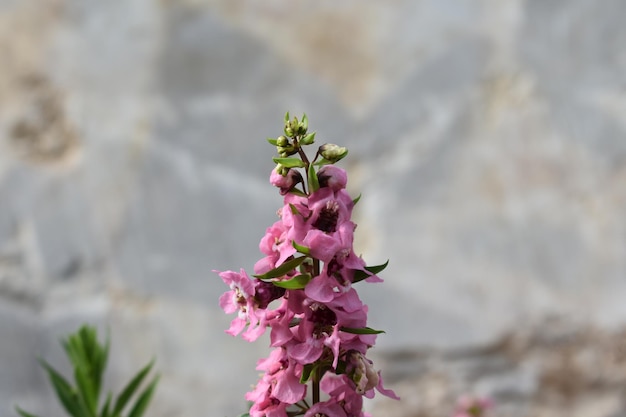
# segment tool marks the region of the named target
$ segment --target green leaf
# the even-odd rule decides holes
[[[116,400],[115,405],[113,411],[113,415],[117,415],[120,414],[128,402],[152,367],[154,363],[154,360],[151,360],[145,367],[140,370],[126,386]]]
[[[300,264],[308,257],[305,256],[301,257],[292,259],[269,271],[264,274],[258,275],[252,275],[255,277],[264,280],[273,278],[280,277],[291,271],[300,265]]]
[[[288,111],[287,111],[284,117],[284,121],[287,122],[290,120],[290,116]]]
[[[367,327],[361,328],[357,328],[341,327],[340,330],[347,333],[356,334],[375,334],[386,333],[383,331],[377,330]]]
[[[39,417],[37,416],[29,413],[23,410],[17,406],[16,405],[15,409],[18,414],[23,417]]]
[[[376,275],[382,271],[388,266],[389,260],[388,260],[383,264],[372,266],[366,266],[365,269],[367,271],[358,270],[354,270],[355,272],[354,277],[352,283],[356,283],[366,279],[372,275]],[[368,274],[366,271],[370,272],[372,274]]]
[[[87,370],[76,368],[75,371],[74,376],[82,401],[89,412],[89,416],[90,415],[95,417],[97,412],[97,402],[98,398],[96,397],[95,390],[94,382],[90,374]]]
[[[298,244],[294,241],[292,241],[292,244],[295,249],[300,253],[307,255],[310,255],[310,248]]]
[[[97,333],[94,327],[84,325],[75,333],[70,335],[62,344],[74,368],[74,379],[78,388],[81,402],[88,412],[90,416],[96,417],[99,394],[99,388],[101,380],[101,375],[98,369],[98,357],[99,353],[102,349],[97,340]]]
[[[127,417],[141,417],[144,413],[148,406],[158,383],[160,376],[161,375],[157,375],[150,384],[143,392],[137,400],[134,406]]]
[[[288,280],[280,281],[271,281],[275,286],[287,289],[301,289],[306,287],[306,285],[312,278],[310,274],[302,274],[294,277]]]
[[[308,168],[308,181],[309,189],[310,193],[317,191],[320,187],[318,179],[317,174],[315,171],[314,164],[310,164]]]
[[[362,196],[362,194],[360,194],[354,199],[353,200],[353,204],[356,205],[358,203]]]
[[[64,377],[62,376],[44,360],[40,359],[39,361],[41,365],[47,372],[52,385],[62,405],[71,416],[76,417],[89,417],[88,413],[80,404],[77,392],[73,389]]]
[[[285,167],[288,168],[297,168],[304,167],[307,165],[303,161],[297,158],[286,158],[274,157],[273,160],[275,163],[280,164]]]
[[[278,144],[278,143],[277,139],[271,138],[267,138],[267,141],[271,144],[275,146],[279,145]]]
[[[250,417],[250,414],[248,413],[243,413],[245,414],[242,414],[238,417]]]

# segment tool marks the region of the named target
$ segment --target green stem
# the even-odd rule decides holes
[[[319,369],[318,367],[315,371],[315,375],[312,379],[312,405],[314,405],[319,402],[320,402],[320,380]]]

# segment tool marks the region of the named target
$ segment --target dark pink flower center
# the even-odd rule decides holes
[[[337,224],[339,213],[339,204],[335,201],[328,201],[325,206],[321,209],[318,217],[313,224],[314,227],[327,233],[331,233],[336,231]]]

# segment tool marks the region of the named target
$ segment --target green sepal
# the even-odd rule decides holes
[[[310,248],[298,244],[294,241],[292,241],[292,245],[298,252],[303,254],[306,255],[310,255]]]
[[[238,417],[250,417],[250,414],[248,413],[243,413],[245,414],[242,414]]]
[[[332,164],[335,162],[326,159],[322,157],[322,158],[314,163],[314,165],[319,166],[327,165]]]
[[[388,260],[383,264],[372,266],[366,266],[364,269],[372,274],[367,274],[367,272],[360,270],[355,270],[354,277],[352,283],[356,283],[366,279],[372,275],[375,275],[381,272],[388,266],[389,260]]]
[[[301,124],[301,125],[304,131],[306,132],[308,129],[308,118],[306,114],[304,112],[302,117]]]
[[[340,330],[347,333],[356,334],[376,334],[385,333],[384,331],[378,330],[373,329],[368,327],[360,328],[341,327]]]
[[[267,141],[271,144],[275,146],[279,145],[278,144],[278,143],[277,139],[271,138],[267,138]]]
[[[128,417],[142,417],[149,404],[157,385],[161,375],[157,375],[143,392],[138,398],[134,406],[128,415]]]
[[[287,111],[284,117],[284,121],[287,122],[290,120],[290,116],[289,111]]]
[[[115,405],[113,411],[113,415],[119,415],[125,407],[130,399],[138,388],[145,377],[150,371],[154,363],[154,360],[152,360],[137,373],[133,378],[125,387],[116,400]]]
[[[294,289],[301,289],[305,288],[308,283],[312,278],[310,274],[301,274],[294,277],[288,280],[280,281],[271,281],[274,285],[281,288],[293,290]]]
[[[310,164],[308,168],[308,179],[309,191],[312,193],[316,191],[320,188],[319,181],[317,175],[315,171],[314,164]]]
[[[305,162],[297,158],[287,158],[289,157],[284,158],[276,157],[272,159],[275,163],[280,164],[283,166],[287,168],[299,168],[304,167],[306,166]]]
[[[293,194],[297,196],[304,197],[308,197],[308,195],[300,190],[295,188],[294,188],[289,191],[290,194]]]
[[[292,214],[297,215],[301,215],[301,213],[300,213],[295,205],[291,203],[289,203],[290,209],[292,213]]]
[[[303,256],[301,257],[292,259],[269,271],[264,274],[256,275],[252,275],[255,277],[264,280],[283,276],[297,267],[308,257]]]
[[[352,200],[354,206],[355,205],[358,203],[362,196],[362,194],[359,194],[356,198]]]
[[[15,409],[18,414],[23,417],[39,417],[37,416],[29,413],[23,410],[18,406],[16,406]]]
[[[310,145],[314,143],[316,132],[313,132],[306,135],[300,140],[300,144],[305,145]]]

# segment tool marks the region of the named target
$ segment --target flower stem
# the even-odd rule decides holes
[[[314,370],[315,374],[312,380],[312,405],[316,404],[316,403],[320,402],[320,369],[318,366],[315,371]]]

